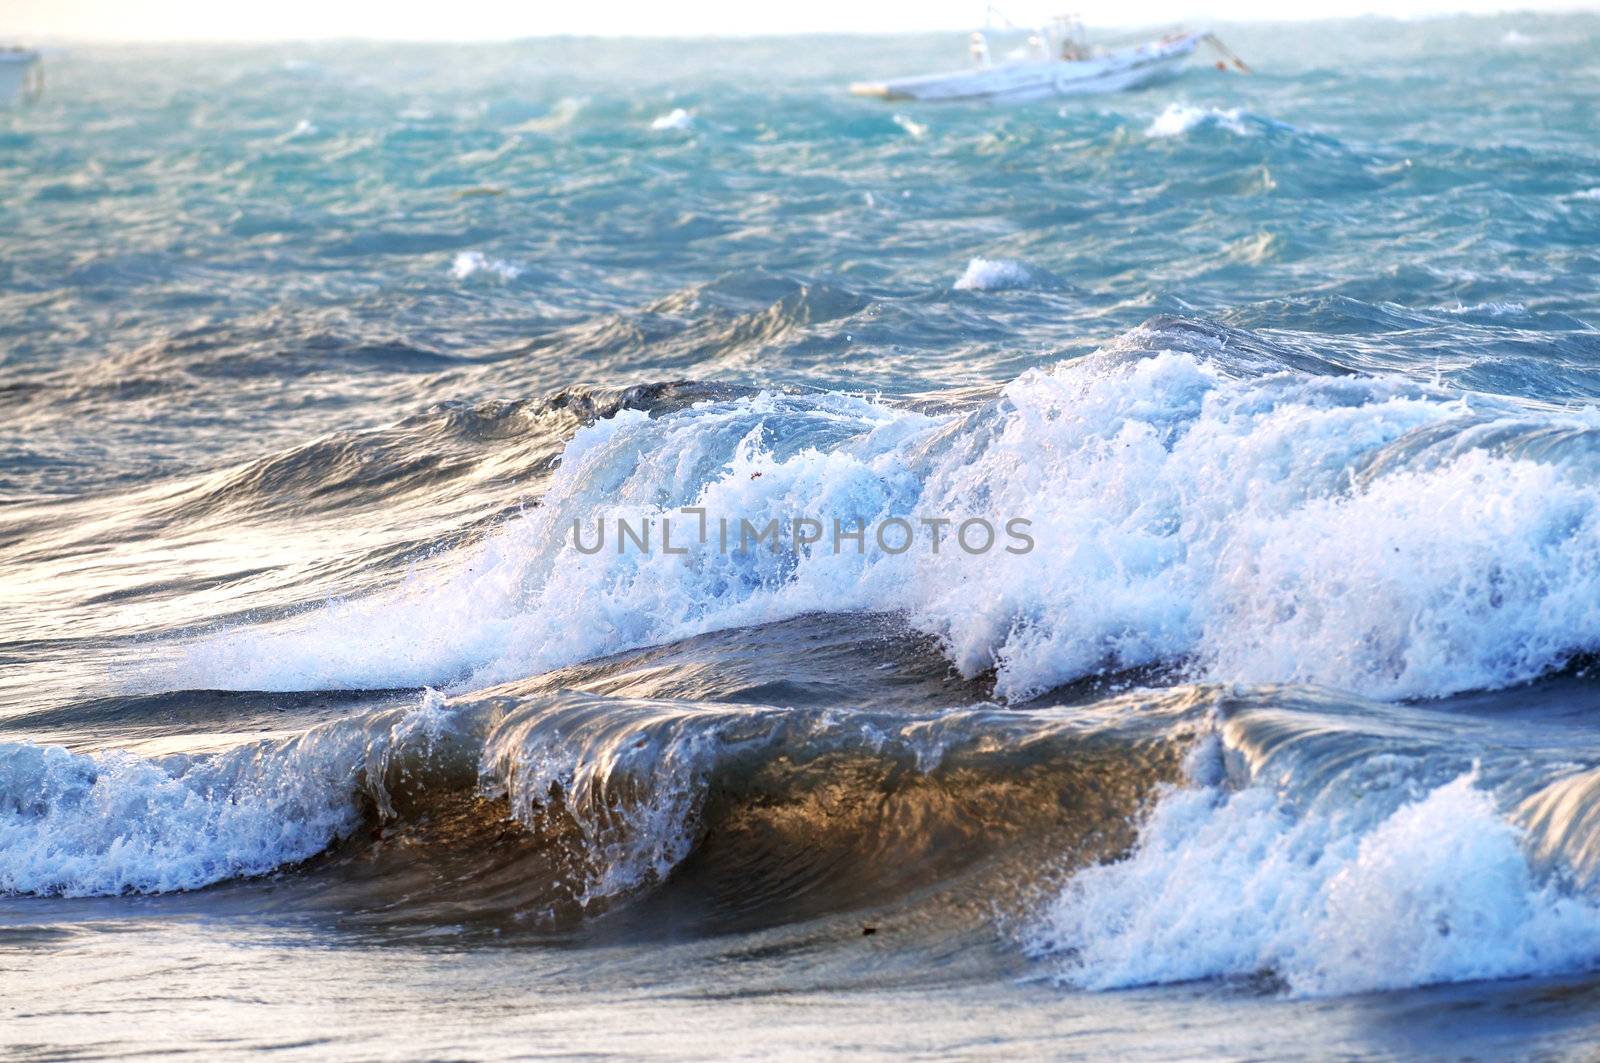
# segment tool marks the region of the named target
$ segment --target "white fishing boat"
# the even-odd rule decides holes
[[[43,71],[40,53],[27,49],[12,47],[0,47],[0,107],[36,98],[43,91]]]
[[[1035,33],[1024,48],[998,62],[991,62],[986,34],[972,34],[973,68],[945,73],[852,84],[849,89],[855,95],[886,100],[1022,102],[1057,96],[1120,91],[1144,86],[1173,77],[1203,42],[1212,45],[1242,71],[1249,69],[1210,33],[1178,31],[1131,46],[1112,48],[1093,48],[1083,40],[1081,23],[1071,18],[1057,20],[1052,27]]]

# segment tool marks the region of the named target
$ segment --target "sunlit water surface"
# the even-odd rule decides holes
[[[1595,1040],[1600,944],[1600,691],[1587,671],[1600,643],[1600,18],[1511,17],[1220,28],[1255,75],[1192,69],[1148,91],[1000,108],[885,105],[846,96],[848,81],[960,65],[959,38],[520,43],[492,46],[69,47],[49,54],[49,94],[0,120],[0,1024],[17,1056],[293,1050],[318,1057],[980,1055],[1122,1057],[1581,1056]],[[1027,517],[1033,552],[576,552],[572,521],[660,518],[690,504],[737,518]]]

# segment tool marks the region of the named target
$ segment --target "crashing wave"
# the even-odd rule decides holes
[[[1237,719],[1233,731],[1212,735],[1190,752],[1187,786],[1167,790],[1142,827],[1138,844],[1125,858],[1079,871],[1023,932],[1025,950],[1052,966],[1059,981],[1084,988],[1103,989],[1219,978],[1269,978],[1293,996],[1323,996],[1451,982],[1583,971],[1600,963],[1600,906],[1587,894],[1572,892],[1563,858],[1537,866],[1528,851],[1561,843],[1561,832],[1548,820],[1529,833],[1500,809],[1493,787],[1466,758],[1418,743],[1381,745],[1337,722],[1280,711]],[[1266,748],[1248,749],[1252,726],[1267,738]]]
[[[1504,402],[1405,381],[1290,371],[1241,337],[1209,354],[1145,351],[1168,334],[1138,332],[1096,356],[1020,376],[997,401],[963,412],[931,414],[834,394],[764,394],[707,402],[658,417],[627,408],[577,430],[540,503],[434,571],[392,590],[264,625],[234,628],[189,643],[137,681],[152,688],[313,689],[449,684],[463,691],[634,647],[818,611],[899,611],[938,641],[965,676],[993,671],[996,693],[1014,701],[1104,669],[1182,664],[1195,676],[1231,682],[1312,682],[1385,698],[1428,697],[1524,682],[1600,646],[1600,493],[1583,462],[1600,423],[1590,411],[1532,413]],[[1024,555],[885,549],[701,551],[687,558],[640,551],[580,553],[572,537],[575,523],[610,517],[657,524],[688,506],[757,523],[798,516],[872,523],[928,517],[1030,519],[1037,547]]]
[[[560,898],[582,914],[662,883],[704,838],[713,815],[720,839],[755,833],[764,847],[788,847],[773,863],[776,888],[804,861],[819,860],[837,877],[841,862],[880,886],[897,875],[926,878],[977,859],[1034,820],[1051,822],[1071,781],[1092,772],[1073,752],[1098,732],[1111,736],[1129,705],[1075,717],[1045,710],[1002,713],[988,705],[909,714],[851,713],[607,697],[570,692],[519,696],[507,690],[493,697],[448,701],[428,691],[418,705],[319,725],[299,735],[190,756],[142,757],[129,752],[82,753],[24,742],[0,744],[0,892],[74,896],[181,891],[262,874],[310,859],[373,825],[426,819],[459,794],[490,801],[486,813],[512,822],[545,853],[546,882],[525,882],[526,894]],[[1152,746],[1104,763],[1124,786],[1124,818],[1139,798],[1135,782],[1162,776],[1175,757]],[[983,830],[952,851],[943,843],[970,821]],[[756,845],[732,853],[748,886]],[[1179,692],[1165,715],[1179,720],[1197,701]],[[898,866],[880,870],[873,856],[888,848],[900,854]],[[1098,801],[1117,786],[1094,786]]]

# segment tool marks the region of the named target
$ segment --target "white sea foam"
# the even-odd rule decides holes
[[[296,737],[257,742],[209,754],[145,757],[129,752],[73,753],[62,747],[23,742],[0,743],[0,891],[65,896],[115,895],[195,889],[229,879],[261,874],[315,856],[360,825],[362,795],[385,816],[393,813],[386,781],[400,756],[409,758],[397,778],[430,761],[442,747],[455,710],[436,692],[426,691],[417,707],[322,725]]]
[[[961,277],[956,280],[953,286],[955,290],[989,291],[1034,287],[1039,283],[1039,273],[1025,263],[1015,260],[974,257],[969,262]]]
[[[77,896],[192,889],[230,878],[256,874],[315,855],[357,824],[353,773],[337,758],[243,755],[152,760],[121,752],[88,755],[25,743],[0,745],[0,891]]]
[[[1489,301],[1466,305],[1459,303],[1453,306],[1440,306],[1433,309],[1453,314],[1464,315],[1484,315],[1496,317],[1526,313],[1527,307],[1523,303],[1511,301]]]
[[[814,611],[899,610],[935,637],[967,676],[995,668],[998,694],[1017,699],[1106,667],[1187,661],[1197,674],[1224,681],[1317,683],[1385,698],[1427,696],[1524,682],[1600,641],[1600,489],[1582,472],[1468,445],[1411,455],[1408,441],[1430,432],[1446,441],[1489,418],[1526,426],[1528,414],[1401,381],[1280,373],[1250,376],[1179,353],[1130,358],[1112,352],[1019,377],[996,405],[966,417],[917,413],[842,396],[765,396],[697,406],[663,418],[629,410],[578,431],[539,506],[494,532],[439,575],[273,625],[232,629],[188,645],[143,680],[153,686],[295,689],[449,683],[460,689],[516,678],[604,653]],[[896,515],[1029,517],[1037,547],[1029,554],[854,550],[791,553],[581,554],[572,547],[573,520],[659,518],[689,504],[758,524],[795,515],[873,521]],[[1543,416],[1578,432],[1600,430],[1600,417],[1580,412]]]
[[[1207,787],[1176,790],[1162,799],[1128,859],[1079,872],[1040,917],[1024,945],[1035,955],[1057,963],[1060,980],[1093,989],[1272,973],[1296,995],[1339,994],[1446,982],[1552,973],[1590,967],[1600,960],[1600,909],[1534,877],[1514,829],[1497,814],[1492,799],[1466,775],[1371,821],[1357,809],[1300,811],[1275,785],[1257,784],[1233,793]]]
[[[451,268],[451,275],[458,280],[465,280],[480,274],[493,276],[503,281],[513,281],[524,272],[524,267],[519,263],[509,260],[491,258],[478,251],[465,251],[457,254],[453,260]]]
[[[679,107],[657,117],[651,122],[650,128],[655,131],[685,131],[694,128],[696,120],[692,111]]]
[[[1243,113],[1239,108],[1221,109],[1210,107],[1201,107],[1181,102],[1172,102],[1149,125],[1144,132],[1147,137],[1159,139],[1180,136],[1196,128],[1209,125],[1218,127],[1240,136],[1251,135],[1251,130],[1244,120]]]
[[[908,115],[897,113],[893,117],[893,122],[914,139],[921,139],[928,133],[929,128],[926,124],[917,122]]]

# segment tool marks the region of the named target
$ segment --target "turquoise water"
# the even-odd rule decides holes
[[[847,96],[847,82],[960,65],[958,37],[518,42],[501,45],[68,46],[51,51],[46,98],[0,118],[0,978],[19,1055],[187,1049],[353,1056],[886,1054],[1239,1055],[1579,1054],[1590,1039],[1600,932],[1595,839],[1600,571],[1600,17],[1521,16],[1217,27],[1256,74],[1191,69],[1151,90],[1008,107],[888,105]],[[656,529],[691,507],[737,521],[1026,521],[1029,551],[827,546],[583,552],[571,531],[619,519]]]

